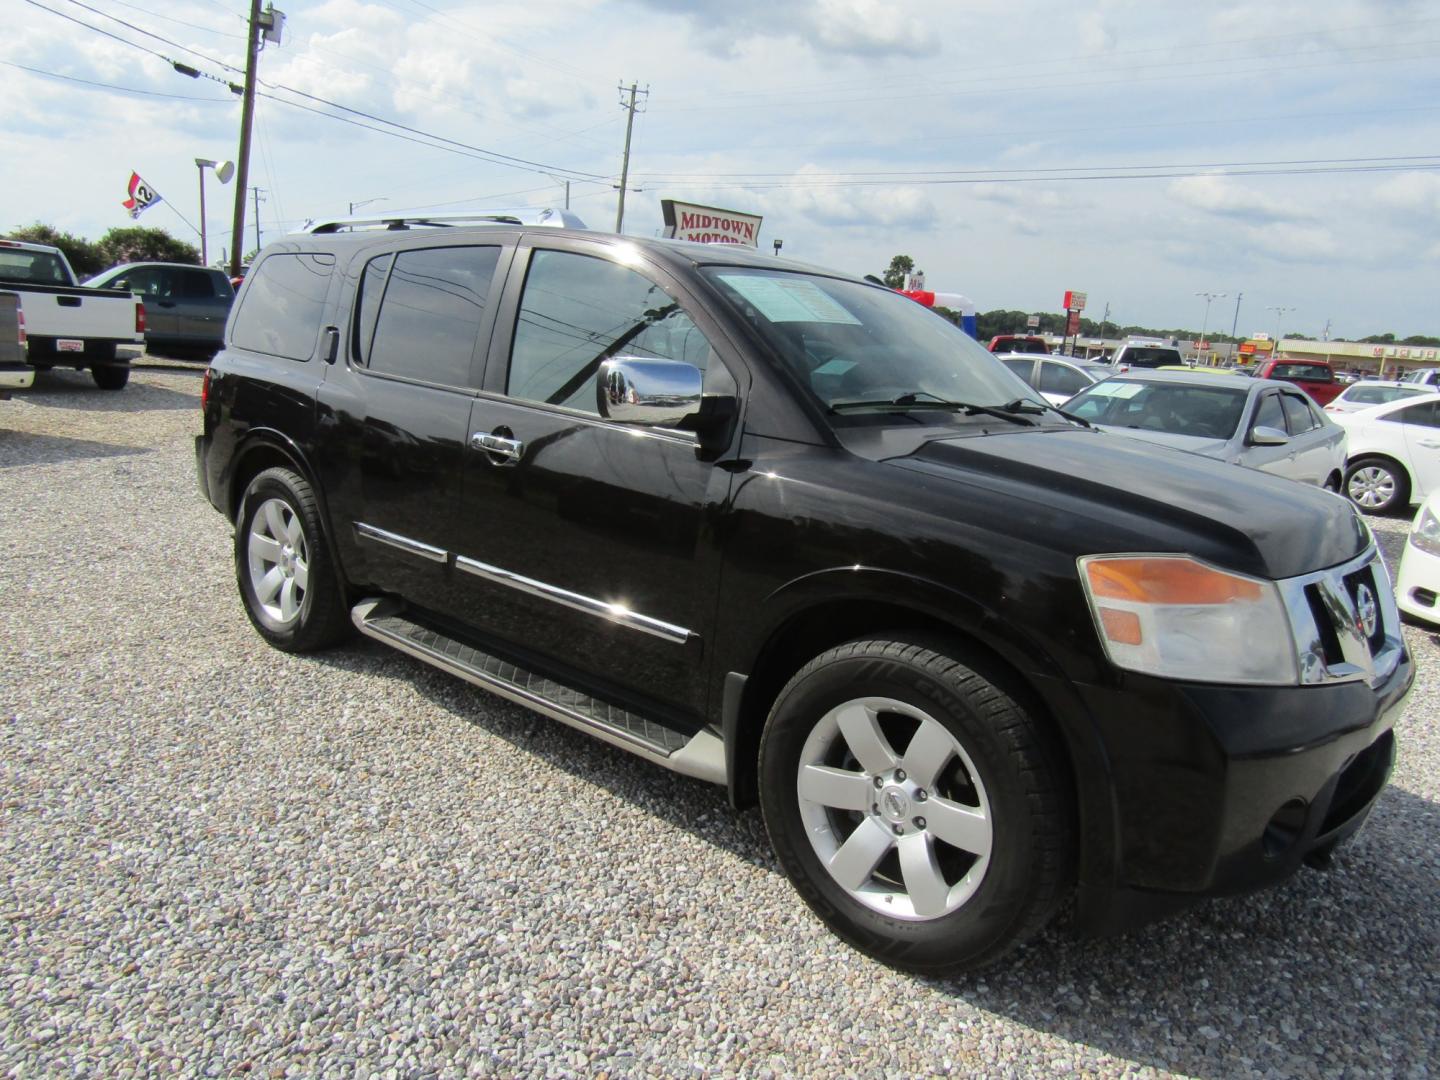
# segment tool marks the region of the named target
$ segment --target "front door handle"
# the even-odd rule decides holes
[[[1440,448],[1440,441],[1424,439],[1420,440],[1420,446],[1428,448]]]
[[[520,460],[524,452],[524,441],[508,437],[498,432],[476,432],[471,435],[470,442],[471,447],[491,455],[492,459],[499,458],[498,464],[514,464]]]

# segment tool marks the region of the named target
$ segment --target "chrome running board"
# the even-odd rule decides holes
[[[723,740],[709,730],[685,733],[527,670],[413,620],[399,603],[371,597],[352,608],[352,621],[362,633],[499,696],[533,710],[684,775],[724,785],[727,779]]]

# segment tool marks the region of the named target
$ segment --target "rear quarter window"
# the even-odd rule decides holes
[[[235,347],[301,361],[309,360],[314,352],[324,311],[326,297],[335,265],[335,256],[324,253],[277,253],[267,257],[250,271],[244,299],[233,323],[231,342]]]

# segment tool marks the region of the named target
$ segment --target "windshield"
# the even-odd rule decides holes
[[[1034,400],[1034,391],[1004,368],[985,348],[949,321],[900,294],[869,285],[807,274],[733,267],[708,267],[702,272],[779,355],[792,374],[827,408],[846,403],[893,401],[900,398],[997,406],[1022,398]]]
[[[1246,401],[1247,393],[1237,388],[1196,386],[1179,383],[1151,383],[1118,379],[1111,379],[1091,386],[1066,403],[1066,410],[1095,424],[1213,439],[1229,439],[1237,431]]]
[[[72,284],[63,262],[57,255],[49,252],[34,252],[21,249],[0,249],[0,280],[12,282],[58,285],[68,285]]]

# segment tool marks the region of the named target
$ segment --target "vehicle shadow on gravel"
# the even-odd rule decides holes
[[[1280,888],[1244,897],[1210,901],[1161,923],[1111,939],[1077,939],[1054,928],[996,969],[964,980],[920,980],[974,1006],[1008,1016],[1015,1021],[1138,1063],[1198,1077],[1232,1076],[1242,1068],[1258,1075],[1320,1075],[1326,1072],[1326,1048],[1366,1049],[1378,1075],[1422,1074],[1437,1035],[1435,1000],[1439,984],[1435,943],[1440,940],[1440,804],[1391,786],[1361,834],[1338,852],[1331,871],[1305,870]],[[1430,951],[1414,952],[1416,942],[1429,943]]]
[[[1426,1048],[1435,1040],[1436,955],[1413,954],[1413,943],[1440,941],[1440,805],[1400,788],[1389,788],[1362,833],[1338,853],[1330,872],[1306,870],[1281,887],[1251,896],[1209,901],[1158,924],[1109,939],[1077,939],[1061,923],[990,971],[967,978],[944,980],[897,975],[974,1007],[1142,1065],[1203,1077],[1230,1076],[1241,1070],[1288,1075],[1323,1073],[1327,1046],[1371,1047],[1378,1072],[1403,1073],[1402,1065],[1424,1068]],[[321,662],[372,675],[383,669],[450,713],[679,829],[760,868],[779,874],[759,812],[734,812],[721,788],[668,772],[560,724],[489,696],[439,671],[367,641],[314,657]]]
[[[148,454],[153,452],[150,448],[130,446],[79,439],[0,429],[0,469],[60,463],[70,461]]]
[[[130,384],[118,391],[103,390],[96,386],[88,373],[50,371],[37,373],[33,387],[23,393],[26,400],[44,407],[127,413],[173,410],[199,410],[199,386],[193,394],[132,380]],[[180,370],[167,368],[167,372]]]

